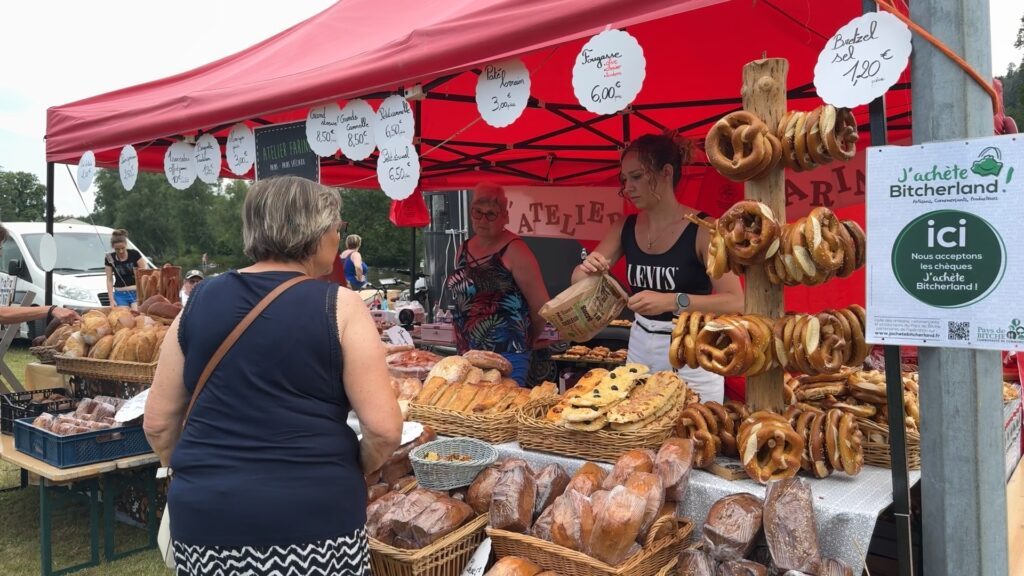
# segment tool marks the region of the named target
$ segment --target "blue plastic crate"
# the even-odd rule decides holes
[[[68,468],[152,452],[141,426],[129,426],[65,436],[60,436],[31,425],[34,418],[16,419],[14,431],[15,449],[58,468]]]

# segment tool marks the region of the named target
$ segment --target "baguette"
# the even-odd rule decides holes
[[[428,379],[414,400],[414,403],[424,405],[433,405],[435,400],[437,399],[447,386],[448,382],[443,378],[436,377]]]
[[[467,383],[462,385],[456,394],[444,407],[448,409],[461,412],[465,412],[474,399],[485,389],[481,386],[473,383]]]
[[[464,385],[460,383],[449,384],[432,405],[436,407],[446,407],[447,405],[463,387]]]

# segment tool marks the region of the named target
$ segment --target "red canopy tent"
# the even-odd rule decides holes
[[[47,161],[75,163],[86,150],[94,150],[98,166],[116,168],[121,146],[134,144],[142,170],[161,171],[166,147],[182,136],[213,133],[223,145],[229,127],[240,120],[256,126],[304,119],[310,105],[363,97],[376,107],[382,98],[419,85],[425,97],[414,102],[420,142],[422,190],[447,190],[471,187],[482,180],[521,185],[615,185],[618,157],[623,144],[644,133],[675,128],[701,143],[710,123],[740,105],[741,66],[765,54],[789,59],[790,108],[807,110],[819,104],[812,83],[817,55],[832,32],[862,11],[860,1],[819,3],[796,0],[456,0],[439,3],[399,0],[346,0],[244,51],[178,75],[48,109],[47,122]],[[627,29],[642,45],[647,63],[646,83],[626,113],[597,117],[575,102],[571,82],[572,63],[586,39],[608,27]],[[474,98],[477,72],[484,63],[518,55],[531,72],[531,105],[513,125],[497,129],[480,120]],[[709,171],[702,155],[697,153],[679,193],[685,201],[714,213],[723,209],[722,200],[743,192]],[[821,290],[787,290],[787,301],[793,309],[811,309],[863,300],[863,277],[859,274]],[[375,156],[356,163],[339,156],[322,159],[321,180],[332,186],[376,187]],[[910,93],[904,80],[887,95],[890,140],[909,137]],[[839,215],[863,221],[862,187],[846,186]],[[793,193],[790,219],[801,214],[820,198]],[[855,111],[866,131],[868,113],[862,109]],[[223,166],[222,177],[235,177]]]

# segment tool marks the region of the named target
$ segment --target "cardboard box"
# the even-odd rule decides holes
[[[420,339],[426,342],[453,345],[455,344],[454,328],[452,324],[424,324],[420,326]]]

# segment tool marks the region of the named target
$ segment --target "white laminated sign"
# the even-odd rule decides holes
[[[529,72],[521,60],[517,58],[509,60],[485,65],[478,79],[476,93],[476,102],[478,110],[485,122],[492,126],[500,128],[511,124],[520,117],[527,105],[530,95],[530,79]]]
[[[194,156],[196,171],[199,179],[205,183],[210,184],[216,184],[219,178],[221,169],[221,153],[218,141],[214,135],[209,133],[201,135],[197,140],[194,151]]]
[[[897,82],[908,63],[911,51],[911,32],[903,22],[887,12],[873,12],[853,19],[830,38],[820,53],[814,71],[814,82],[818,95],[827,103],[837,107],[853,108],[868,103],[881,96]]]
[[[137,180],[138,170],[138,157],[137,152],[132,145],[127,145],[122,148],[119,158],[119,175],[123,188],[128,191],[132,190]]]
[[[310,108],[306,121],[306,134],[308,143],[311,150],[321,157],[331,157],[339,150],[337,135],[341,110],[337,104],[332,102],[321,106]]]
[[[176,142],[167,148],[164,159],[165,176],[172,187],[181,190],[187,189],[196,180],[196,165],[193,145],[183,142]]]
[[[646,75],[646,61],[641,47],[634,37],[622,30],[607,30],[591,38],[582,48],[575,61],[572,82],[576,98],[587,110],[596,114],[615,114],[630,105],[639,93]]]
[[[243,177],[251,169],[256,159],[255,136],[252,130],[245,124],[240,122],[234,125],[229,132],[225,148],[225,155],[228,166],[232,173]]]
[[[350,100],[341,111],[337,133],[338,143],[343,154],[348,158],[355,161],[363,160],[370,156],[376,147],[375,133],[376,114],[372,108],[364,99]]]
[[[84,192],[88,190],[92,184],[95,175],[96,167],[95,154],[91,150],[84,153],[80,159],[77,170],[77,186],[80,192]]]
[[[1008,350],[1024,348],[1024,312],[1018,295],[1024,278],[1024,248],[1016,239],[1024,213],[1024,138],[1011,135],[901,147],[893,146],[867,149],[867,339],[870,343]]]

